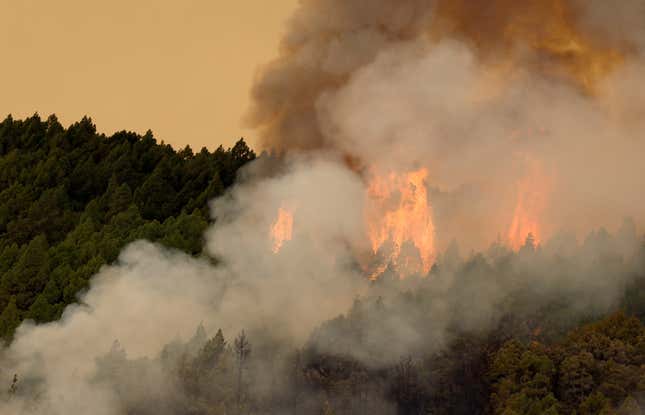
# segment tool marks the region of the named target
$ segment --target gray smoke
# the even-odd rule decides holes
[[[293,151],[331,150],[359,161],[360,166],[383,171],[407,172],[425,166],[431,174],[427,184],[440,193],[429,202],[437,206],[437,239],[442,250],[456,237],[467,248],[481,249],[509,228],[517,200],[518,182],[531,173],[531,164],[541,166],[542,198],[547,199],[542,217],[544,238],[564,228],[581,235],[600,225],[616,229],[624,217],[633,217],[641,227],[644,219],[642,194],[634,191],[645,171],[639,159],[645,148],[642,138],[645,89],[641,80],[644,67],[642,18],[645,2],[637,0],[612,4],[566,0],[558,2],[531,1],[520,7],[507,2],[389,1],[364,1],[304,0],[289,25],[279,57],[260,72],[252,94],[254,102],[248,121],[259,129],[264,147]],[[561,25],[563,34],[584,45],[562,53],[569,38],[557,38],[530,18]],[[547,53],[533,44],[547,44],[555,50]]]

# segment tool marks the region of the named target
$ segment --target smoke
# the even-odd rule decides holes
[[[246,326],[257,324],[259,315],[265,324],[288,338],[303,341],[314,326],[324,318],[332,318],[340,308],[347,307],[366,284],[353,262],[352,252],[348,248],[351,242],[358,243],[357,239],[364,234],[362,216],[362,184],[359,178],[336,161],[318,157],[314,160],[308,159],[290,161],[287,174],[235,188],[227,197],[212,203],[218,219],[207,235],[207,248],[212,255],[223,260],[222,269],[234,278],[228,293],[219,306],[220,312],[227,316],[242,316]],[[287,204],[295,213],[293,237],[278,254],[274,254],[268,232],[281,206]],[[312,298],[318,299],[314,308],[311,303]]]
[[[6,385],[13,373],[19,373],[28,385],[32,380],[41,383],[46,392],[46,404],[34,413],[82,413],[111,414],[120,413],[117,400],[110,390],[90,385],[90,378],[95,369],[95,358],[108,352],[113,341],[121,338],[134,356],[147,356],[158,352],[159,345],[169,342],[177,335],[187,335],[187,329],[209,314],[209,306],[218,290],[217,283],[205,262],[193,259],[179,253],[166,251],[149,243],[141,242],[129,246],[121,255],[117,264],[103,269],[93,279],[90,289],[81,299],[81,305],[68,306],[60,321],[38,326],[26,322],[17,330],[14,341],[6,351],[3,363],[2,382]],[[25,404],[17,413],[29,413],[30,398],[25,401],[11,401],[11,405]]]
[[[301,4],[292,17],[281,47],[282,57],[262,69],[252,93],[256,103],[249,115],[249,123],[263,130],[263,142],[266,147],[285,149],[306,149],[322,147],[326,141],[319,128],[315,109],[318,98],[326,91],[335,89],[347,81],[351,74],[373,61],[380,51],[392,43],[414,39],[426,28],[432,13],[432,6],[426,1],[348,1],[337,0],[315,1],[309,0]]]
[[[645,16],[645,3],[641,0],[628,0],[624,1],[617,7],[612,7],[607,3],[601,0],[581,1],[576,2],[576,6],[582,10],[582,17],[581,21],[588,31],[596,33],[614,45],[620,46],[629,45],[641,53],[645,48],[645,29],[642,24],[643,19]]]
[[[267,344],[274,342],[288,349],[306,344],[325,352],[351,356],[370,366],[388,365],[405,354],[438,352],[458,333],[494,329],[507,313],[517,312],[518,319],[556,301],[566,304],[561,315],[599,314],[616,306],[635,271],[636,227],[644,224],[642,187],[645,121],[643,1],[631,0],[609,6],[601,1],[562,0],[517,2],[504,0],[490,2],[406,0],[303,0],[290,22],[278,59],[259,71],[249,122],[260,131],[264,147],[286,151],[278,173],[267,174],[262,165],[266,157],[250,165],[238,185],[211,206],[216,220],[205,235],[205,257],[196,259],[143,241],[130,245],[117,262],[101,270],[77,305],[68,307],[60,321],[40,326],[24,323],[1,357],[0,385],[10,385],[14,372],[19,374],[25,392],[0,403],[2,413],[121,415],[127,410],[123,396],[108,384],[96,381],[97,359],[111,352],[115,338],[145,369],[142,379],[155,394],[129,388],[130,399],[162,401],[180,393],[159,367],[161,348],[174,342],[186,342],[201,322],[210,334],[219,328],[232,335],[245,328]],[[392,282],[390,269],[375,285],[366,281],[360,262],[370,249],[365,222],[365,192],[369,174],[411,171],[426,167],[437,240],[437,263],[429,278]],[[540,224],[540,249],[529,246],[515,256],[503,246],[515,216]],[[293,212],[293,235],[276,255],[268,232],[281,206]],[[257,371],[260,390],[275,391],[270,374]],[[600,231],[581,243],[581,237],[602,226],[619,233],[613,240]],[[455,239],[464,252],[484,251],[502,234],[486,255],[458,256]],[[385,300],[376,311],[365,305],[382,296]],[[358,321],[365,336],[347,336]],[[637,224],[620,227],[625,217],[633,217]],[[346,317],[321,324],[352,308]],[[411,301],[406,289],[419,293]],[[259,358],[258,367],[271,363]],[[366,301],[352,304],[358,295]]]
[[[643,198],[635,190],[645,171],[638,158],[645,148],[641,135],[645,128],[642,116],[645,91],[639,74],[644,71],[642,18],[645,2],[636,0],[610,6],[603,2],[580,2],[576,0],[528,1],[519,6],[514,2],[426,1],[304,1],[291,21],[279,58],[260,72],[253,90],[254,105],[249,115],[249,123],[259,129],[264,147],[292,151],[332,150],[351,158],[355,164],[370,170],[408,172],[423,166],[431,173],[427,183],[439,193],[429,201],[435,206],[438,247],[443,250],[456,237],[466,248],[483,249],[499,234],[506,235],[513,221],[522,182],[539,182],[540,192],[529,190],[527,198],[543,200],[544,208],[531,214],[540,218],[541,241],[565,227],[581,236],[601,224],[615,230],[625,216],[643,224]]]
[[[92,381],[96,371],[96,359],[108,353],[116,338],[132,359],[156,359],[164,345],[178,339],[188,339],[200,321],[211,331],[220,328],[233,335],[243,329],[259,332],[270,332],[270,337],[294,348],[304,343],[314,326],[349,307],[357,294],[367,287],[367,282],[359,273],[342,241],[360,233],[360,180],[337,163],[319,158],[295,161],[280,177],[238,186],[224,198],[212,203],[217,220],[206,236],[206,248],[220,264],[216,266],[206,259],[197,259],[145,242],[138,242],[125,249],[116,264],[104,268],[93,279],[89,291],[80,298],[81,305],[68,306],[59,322],[36,326],[27,322],[18,329],[14,341],[4,354],[0,384],[10,385],[14,373],[20,374],[23,384],[38,384],[27,395],[26,405],[38,394],[40,402],[34,413],[60,414],[69,413],[120,414],[124,411],[114,391]],[[298,211],[298,229],[293,239],[278,256],[273,254],[267,231],[280,203],[286,200]],[[16,413],[30,413],[26,407]],[[23,404],[15,399],[10,405]],[[160,377],[155,383],[163,384]]]
[[[628,0],[616,6],[600,1],[554,0],[543,1],[531,0],[518,7],[516,3],[506,0],[482,2],[435,0],[371,1],[305,0],[292,18],[282,45],[280,57],[259,72],[252,94],[255,103],[247,119],[251,125],[262,129],[264,147],[287,149],[307,149],[333,145],[321,131],[316,105],[322,95],[343,88],[357,72],[368,66],[385,50],[394,45],[412,41],[421,41],[430,47],[441,41],[451,39],[461,43],[491,67],[503,68],[512,62],[524,70],[545,74],[556,67],[569,69],[587,65],[589,71],[607,72],[603,60],[629,54],[630,58],[640,54],[645,36],[641,25],[644,6],[643,0]],[[572,75],[584,76],[574,70]],[[427,77],[425,83],[433,83]]]
[[[0,383],[10,386],[13,373],[19,374],[18,393],[5,402],[0,395],[0,410],[12,414],[58,414],[84,412],[111,415],[121,415],[135,408],[141,413],[182,414],[179,403],[190,399],[165,366],[164,350],[197,350],[204,345],[205,337],[192,346],[180,346],[190,341],[194,329],[202,323],[211,334],[220,327],[230,338],[241,329],[248,329],[255,349],[251,372],[254,396],[290,400],[290,372],[285,374],[288,352],[305,345],[320,352],[355,358],[370,368],[388,367],[407,354],[423,356],[444,350],[460,333],[481,333],[495,328],[509,313],[519,321],[526,321],[542,308],[560,304],[562,322],[574,323],[579,316],[602,314],[618,305],[633,274],[641,269],[635,255],[638,240],[634,224],[627,222],[614,238],[605,232],[591,235],[582,245],[567,237],[555,238],[538,250],[528,247],[515,256],[499,244],[484,255],[474,255],[462,259],[455,244],[440,257],[429,278],[400,281],[387,271],[376,284],[368,284],[350,248],[363,242],[364,187],[361,178],[333,155],[312,157],[304,156],[289,157],[280,173],[268,177],[260,175],[262,159],[250,167],[244,180],[223,198],[212,202],[217,219],[205,236],[206,249],[215,260],[191,257],[143,241],[127,247],[116,263],[101,270],[80,300],[81,305],[69,306],[60,321],[38,326],[26,322],[18,329],[14,342],[2,352]],[[286,203],[295,211],[294,234],[279,253],[274,255],[268,230],[279,208]],[[377,389],[370,401],[379,405],[374,414],[395,413]],[[303,394],[302,405],[311,400],[313,409],[324,398]],[[227,377],[208,384],[207,388],[222,388],[232,380]],[[113,345],[115,338],[127,352],[123,351]],[[272,413],[284,413],[279,405]],[[334,318],[348,309],[346,317]]]

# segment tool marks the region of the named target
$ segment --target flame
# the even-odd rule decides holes
[[[527,166],[527,174],[517,182],[517,199],[513,217],[508,233],[508,242],[510,247],[515,250],[519,250],[531,235],[535,246],[539,245],[542,241],[544,237],[542,221],[547,205],[548,196],[550,192],[551,182],[550,177],[546,174],[542,165],[539,161],[525,158]]]
[[[373,254],[381,257],[382,261],[371,274],[370,279],[377,279],[391,263],[401,278],[416,274],[426,275],[430,271],[434,258],[434,236],[435,230],[425,181],[428,175],[427,169],[423,168],[416,171],[403,174],[392,173],[382,176],[374,175],[368,185],[367,194],[368,199],[366,216],[368,233]],[[408,248],[415,248],[413,254],[408,254]]]
[[[272,251],[276,254],[280,252],[285,242],[291,240],[293,232],[294,212],[288,208],[283,206],[279,209],[277,218],[272,224],[270,233],[272,244]]]
[[[479,2],[468,0],[438,0],[430,32],[433,38],[439,40],[450,36],[465,41],[490,65],[504,68],[505,78],[514,73],[518,67],[547,76],[559,78],[570,83],[591,94],[596,92],[597,83],[622,63],[630,49],[630,45],[612,45],[584,28],[578,7],[572,0],[525,0],[520,3],[515,0],[490,0]]]

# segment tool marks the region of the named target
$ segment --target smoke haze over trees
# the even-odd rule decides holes
[[[54,119],[4,120],[0,128],[0,332],[7,344],[0,352],[0,413],[15,414],[89,413],[98,415],[329,414],[415,415],[420,414],[641,414],[645,408],[645,197],[642,191],[645,120],[645,34],[641,28],[645,1],[629,0],[609,8],[603,1],[547,0],[474,2],[441,0],[303,0],[288,27],[279,57],[259,71],[249,121],[258,131],[267,150],[258,157],[241,140],[232,149],[195,153],[156,143],[151,133],[99,135],[88,118],[65,129]]]
[[[351,230],[352,215],[344,227],[332,229],[314,207],[342,211],[348,202],[332,198],[348,178],[329,161],[291,161],[264,155],[244,169],[244,180],[211,207],[219,219],[210,226],[198,206],[188,215],[180,204],[171,212],[185,218],[179,227],[169,227],[176,219],[161,221],[142,217],[135,196],[108,213],[119,197],[103,197],[125,171],[105,166],[105,188],[79,212],[69,209],[73,222],[62,236],[49,242],[47,231],[59,231],[60,223],[50,224],[19,246],[8,272],[35,263],[46,287],[71,279],[82,262],[58,263],[63,246],[71,259],[88,244],[100,244],[100,235],[112,226],[122,232],[122,244],[145,237],[185,253],[142,242],[133,243],[116,257],[104,257],[96,266],[100,271],[68,297],[72,303],[80,290],[80,304],[67,307],[58,322],[43,325],[23,324],[2,354],[0,379],[7,386],[0,408],[11,413],[39,414],[81,410],[99,414],[314,413],[360,414],[475,413],[513,411],[517,413],[595,413],[611,409],[636,413],[644,404],[643,342],[645,331],[637,320],[617,313],[602,323],[575,329],[619,310],[641,319],[645,318],[645,248],[633,222],[627,220],[614,235],[600,228],[580,242],[565,233],[537,247],[530,235],[517,253],[496,242],[483,253],[462,254],[456,242],[438,258],[429,275],[401,280],[389,269],[375,282],[368,282],[356,262],[332,260],[318,245],[334,247],[335,232]],[[309,189],[312,182],[320,184],[297,207],[307,226],[276,255],[266,234],[271,217],[264,223],[260,211],[277,209],[279,201]],[[19,281],[33,291],[2,293],[10,298],[2,315],[6,340],[23,318],[42,323],[58,318],[60,314],[45,314],[42,321],[17,306],[18,294],[49,298],[50,287],[38,292],[37,275],[24,273]],[[253,153],[241,143],[235,149],[202,155],[204,166],[246,166]],[[12,153],[28,159],[45,153],[49,143],[24,131],[19,137],[34,139],[31,149]],[[166,157],[180,169],[199,155],[182,158],[166,146]],[[118,137],[104,138],[93,133],[83,139],[110,147],[119,144]],[[36,117],[25,121],[9,120],[15,131],[30,123],[46,130],[43,122]],[[138,189],[151,181],[157,166],[140,175]],[[52,263],[72,270],[68,273],[51,273]],[[124,213],[136,215],[138,220],[115,222]],[[62,309],[66,303],[46,302],[45,309]],[[89,220],[95,232],[74,230]],[[309,164],[309,177],[300,178],[302,162]],[[240,247],[255,247],[252,260]],[[311,231],[320,237],[312,246],[307,236]],[[312,270],[297,258],[318,263]],[[147,139],[133,136],[130,147]],[[151,142],[147,151],[165,148]],[[324,187],[335,177],[339,186]],[[170,168],[158,177],[168,181]],[[188,205],[198,194],[181,200]],[[342,258],[343,247],[333,257]],[[93,128],[88,119],[80,123]]]

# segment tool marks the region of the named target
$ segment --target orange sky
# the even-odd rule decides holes
[[[37,112],[43,117],[54,112],[64,124],[78,120],[86,114],[92,117],[100,131],[108,134],[125,129],[143,132],[151,128],[158,139],[180,148],[189,143],[195,150],[207,145],[211,149],[222,143],[227,147],[242,135],[254,144],[253,132],[242,128],[241,119],[248,106],[249,89],[257,67],[275,57],[285,22],[297,4],[297,0],[112,0],[108,1],[88,0],[0,0],[0,120],[10,113],[17,117],[24,117]]]

